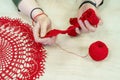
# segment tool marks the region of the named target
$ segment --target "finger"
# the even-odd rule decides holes
[[[79,28],[75,28],[75,30],[77,34],[81,34],[81,32]]]
[[[54,44],[56,41],[57,37],[55,36],[53,36],[50,43],[48,44],[50,45]]]
[[[85,20],[84,22],[86,26],[89,31],[93,32],[97,29],[96,28],[92,26],[89,22],[90,21]]]
[[[103,25],[103,22],[100,18],[98,25]]]
[[[47,28],[47,32],[48,32],[52,29],[51,24],[52,23],[50,23]]]
[[[42,24],[41,27],[41,31],[40,36],[43,37],[46,35],[47,31],[47,24]]]
[[[51,39],[49,38],[40,38],[40,33],[39,35],[40,26],[38,22],[37,24],[36,22],[35,27],[33,27],[33,34],[36,42],[38,42],[44,44]]]
[[[55,43],[57,37],[55,36],[50,38],[43,44],[46,45],[51,45]]]
[[[98,25],[102,25],[103,23],[99,13],[97,11],[95,12],[97,17],[99,18],[99,22]]]
[[[40,37],[39,32],[39,25],[40,27],[39,23],[36,23],[33,28],[33,34],[36,42],[38,42],[40,38],[39,35]]]
[[[51,38],[42,38],[41,40],[40,38],[38,42],[43,44],[46,45],[47,43],[50,39]]]
[[[88,32],[88,29],[87,29],[82,21],[83,20],[78,20],[79,25],[80,25],[82,33],[83,32]]]

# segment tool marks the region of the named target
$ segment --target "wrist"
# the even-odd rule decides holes
[[[32,20],[32,24],[34,27],[34,23],[38,22],[36,21],[41,21],[41,20],[46,18],[48,16],[43,12],[41,13],[39,13],[34,16]]]
[[[32,15],[33,18],[38,14],[44,13],[44,11],[37,9],[33,11],[31,15]]]
[[[97,8],[103,4],[104,0],[83,0],[79,7],[79,9],[85,4],[90,4]]]
[[[33,17],[35,23],[36,22],[40,20],[42,20],[48,18],[48,16],[43,12],[41,13],[40,13],[36,15]]]
[[[41,8],[37,7],[35,8],[33,8],[30,13],[30,18],[35,22],[36,15],[38,18],[38,14],[40,16],[41,14],[42,16],[44,12]]]
[[[18,6],[21,1],[22,0],[12,0],[16,7],[17,7],[18,11],[20,11],[18,7]]]

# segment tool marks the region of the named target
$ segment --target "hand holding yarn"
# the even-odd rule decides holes
[[[45,37],[49,37],[56,36],[59,34],[68,34],[70,36],[76,36],[79,34],[76,32],[76,28],[81,29],[81,27],[78,22],[77,18],[70,18],[70,22],[71,26],[70,26],[65,30],[60,30],[54,29],[48,32]],[[89,9],[85,11],[79,19],[81,19],[83,21],[88,20],[89,21],[91,25],[96,26],[98,25],[99,21],[99,19],[96,14],[94,10],[90,8]]]
[[[83,32],[84,33],[97,31],[96,30],[97,25],[95,24],[91,24],[91,21],[93,20],[89,20],[87,19],[83,20],[79,17],[81,17],[85,14],[83,13],[90,8],[93,9],[97,17],[100,19],[95,6],[88,3],[89,4],[86,4],[82,5],[78,11],[78,13],[77,20],[81,28],[82,29],[76,32],[80,32],[79,33]],[[94,19],[94,17],[90,16],[93,17],[88,19]],[[88,16],[90,15],[88,14],[87,14]],[[101,21],[102,20],[98,21],[101,22]]]
[[[34,22],[33,32],[34,36],[36,42],[39,42],[43,44],[44,45],[50,45],[54,43],[56,39],[56,36],[51,37],[47,38],[49,37],[45,38],[41,38],[45,36],[47,32],[51,30],[51,21],[48,16],[44,13],[43,14],[39,14],[34,18],[36,22]],[[39,17],[39,15],[40,15],[40,16]]]

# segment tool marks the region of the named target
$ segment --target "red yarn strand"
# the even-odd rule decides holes
[[[88,56],[88,54],[87,54],[83,56],[80,55],[76,53],[63,48],[63,46],[62,48],[59,44],[55,43],[57,47],[58,47],[62,50],[70,54],[74,55],[78,57],[84,58]]]

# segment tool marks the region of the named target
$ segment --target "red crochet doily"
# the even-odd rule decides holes
[[[23,23],[18,19],[12,19],[5,17],[1,17],[0,20],[0,80],[35,80],[35,79],[43,74],[45,58],[45,50],[41,44],[40,43],[36,43],[34,39],[32,31],[30,27],[30,25]]]

